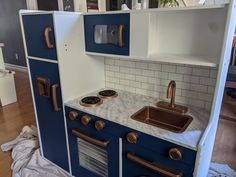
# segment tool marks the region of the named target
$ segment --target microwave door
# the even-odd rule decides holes
[[[110,44],[117,45],[118,43],[118,27],[115,25],[96,25],[94,28],[94,42],[97,44]]]

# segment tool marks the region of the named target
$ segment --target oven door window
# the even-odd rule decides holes
[[[98,147],[79,138],[76,140],[78,141],[79,159],[80,166],[97,175],[100,177],[108,177],[108,158],[107,151]]]

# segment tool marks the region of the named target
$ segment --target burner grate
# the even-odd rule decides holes
[[[116,91],[112,90],[105,90],[101,91],[97,94],[101,97],[104,98],[108,98],[117,97],[118,95]]]
[[[96,106],[102,104],[102,102],[101,98],[100,98],[96,96],[87,96],[89,97],[84,97],[80,102],[81,105],[89,107]]]

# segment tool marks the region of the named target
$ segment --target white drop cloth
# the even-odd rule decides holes
[[[8,151],[12,149],[12,154],[13,162],[11,168],[13,171],[13,177],[70,177],[60,170],[43,159],[40,154],[38,141],[37,132],[36,128],[34,127],[25,126],[20,134],[16,139],[2,145],[1,146],[2,151]],[[236,172],[227,165],[223,164],[211,163],[209,172],[208,177],[236,177]]]
[[[36,128],[34,127],[25,126],[20,134],[16,139],[2,145],[1,146],[2,151],[8,151],[12,149],[12,154],[13,162],[11,166],[12,172],[13,170],[12,176],[15,177],[68,177],[68,175],[63,172],[43,159],[40,154],[38,141],[37,132]]]

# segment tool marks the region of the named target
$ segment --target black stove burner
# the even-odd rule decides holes
[[[81,101],[82,104],[94,105],[100,103],[102,101],[99,97],[93,96],[87,96],[89,97],[84,97]]]
[[[117,96],[117,92],[113,90],[102,90],[104,91],[100,91],[98,94],[103,97],[113,97]]]

